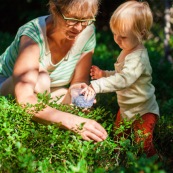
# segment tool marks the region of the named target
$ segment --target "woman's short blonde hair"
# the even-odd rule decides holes
[[[139,41],[145,40],[148,38],[152,24],[153,24],[153,16],[150,8],[148,3],[146,2],[129,1],[122,4],[116,9],[111,17],[110,22],[110,27],[113,33],[115,32],[116,33],[122,34],[126,32],[127,31],[131,30],[134,35],[136,35]]]
[[[55,18],[59,9],[63,14],[69,14],[74,15],[80,18],[84,18],[88,17],[93,18],[97,15],[100,2],[100,0],[49,0],[49,10],[51,14],[52,14]]]

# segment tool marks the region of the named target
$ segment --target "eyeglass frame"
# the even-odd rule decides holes
[[[79,22],[80,22],[82,26],[88,26],[94,23],[96,20],[95,18],[91,19],[81,19],[81,20],[74,18],[69,18],[63,15],[61,11],[61,10],[58,9],[58,11],[66,22],[66,24],[70,26],[74,26],[75,25]],[[72,25],[70,25],[67,23],[68,19],[70,21],[74,20],[72,21],[76,21],[77,22]],[[91,21],[91,23],[86,25],[83,25],[83,22],[86,22],[89,21],[87,22]]]

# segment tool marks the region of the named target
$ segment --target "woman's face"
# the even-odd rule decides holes
[[[64,14],[61,12],[59,12],[60,15],[58,16],[57,21],[57,27],[60,26],[61,26],[62,32],[66,38],[70,40],[74,40],[90,23],[94,22],[95,19],[91,18],[92,19],[88,20],[89,18],[76,16],[71,14]]]

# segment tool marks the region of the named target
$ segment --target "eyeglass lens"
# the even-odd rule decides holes
[[[86,21],[81,21],[71,20],[67,19],[66,22],[68,25],[74,25],[80,22],[82,26],[85,26],[90,25],[94,22],[90,20]]]

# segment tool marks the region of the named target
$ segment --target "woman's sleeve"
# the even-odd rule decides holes
[[[34,23],[30,22],[28,22],[28,23],[19,28],[17,35],[18,38],[16,39],[20,40],[17,42],[21,42],[20,41],[21,36],[25,36],[24,35],[29,37],[39,45],[40,51],[40,57],[42,57],[44,53],[44,48],[43,50],[44,45],[43,36],[40,30]]]

